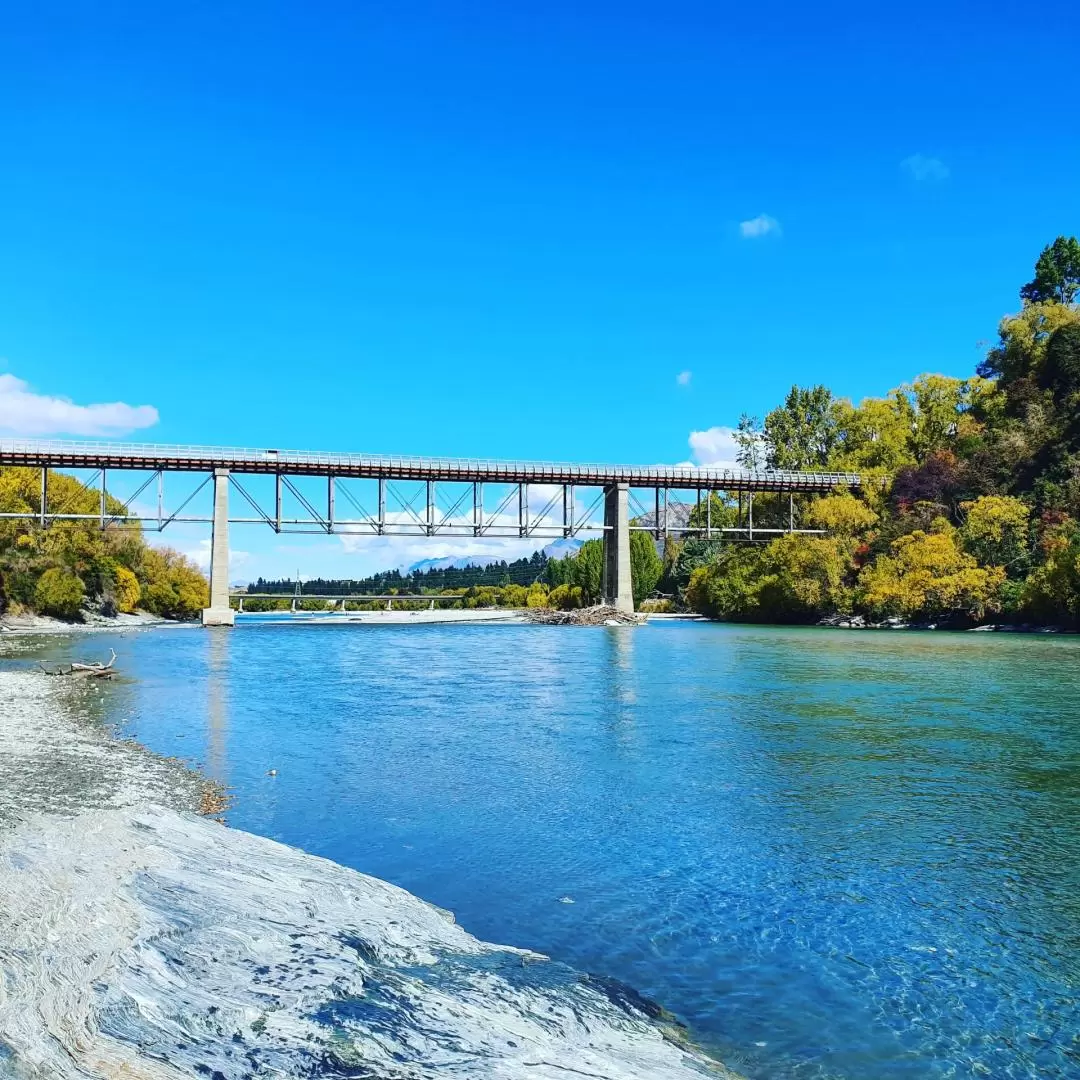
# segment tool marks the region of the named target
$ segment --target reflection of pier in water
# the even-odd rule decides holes
[[[227,785],[229,768],[227,751],[229,722],[228,672],[231,639],[229,635],[220,634],[208,635],[207,724],[207,771],[212,778]]]

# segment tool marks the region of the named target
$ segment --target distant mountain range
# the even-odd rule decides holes
[[[695,507],[694,503],[670,501],[667,508],[667,521],[669,529],[676,531],[685,528],[689,523],[690,516]],[[652,528],[656,528],[658,520],[660,528],[663,529],[664,521],[664,510],[661,506],[659,520],[654,510],[635,517],[633,523]]]

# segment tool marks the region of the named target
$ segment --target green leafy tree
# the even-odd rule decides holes
[[[178,552],[163,548],[152,548],[144,553],[142,572],[142,602],[147,611],[166,617],[180,619],[194,619],[209,603],[209,590],[207,581],[195,565]]]
[[[997,344],[990,349],[978,368],[979,374],[985,378],[999,379],[1008,394],[1014,384],[1024,380],[1043,381],[1042,371],[1048,343],[1052,335],[1063,326],[1080,324],[1080,313],[1074,308],[1047,300],[1026,303],[1020,312],[1003,318],[999,324]]]
[[[528,599],[529,593],[525,586],[514,584],[506,585],[502,590],[502,597],[501,602],[503,606],[517,608],[523,608],[528,606]]]
[[[604,558],[602,540],[592,539],[585,542],[578,551],[573,560],[573,584],[580,588],[586,604],[596,604],[601,597]]]
[[[1080,322],[1072,322],[1061,326],[1051,334],[1047,342],[1045,361],[1043,373],[1043,384],[1057,394],[1062,396],[1080,393]]]
[[[740,467],[750,472],[762,471],[766,466],[767,458],[763,432],[758,417],[743,413],[740,418],[734,436],[736,447],[736,461]]]
[[[808,621],[828,613],[849,611],[851,607],[852,543],[839,538],[790,534],[759,548],[740,546],[693,570],[686,591],[687,602],[695,610],[718,618],[731,619],[754,619],[783,622]]]
[[[658,553],[652,537],[646,532],[635,531],[630,534],[630,557],[632,589],[635,607],[640,607],[641,603],[655,590],[663,571],[663,562]]]
[[[526,607],[531,608],[544,608],[549,607],[549,589],[545,584],[537,582],[528,588],[526,598]]]
[[[792,387],[783,405],[766,415],[764,430],[768,464],[770,468],[793,470],[825,468],[841,447],[843,435],[842,420],[844,408],[826,387],[820,385],[810,388]]]
[[[1080,530],[1073,521],[1067,520],[1047,530],[1042,543],[1042,561],[1033,571],[1023,584],[1021,598],[1022,608],[1038,620],[1061,621],[1076,625],[1080,624]]]
[[[667,572],[669,588],[674,592],[683,594],[688,587],[691,577],[694,571],[715,561],[730,550],[730,546],[718,540],[707,540],[703,538],[690,537],[676,547],[673,546],[671,563]]]
[[[67,619],[78,618],[85,596],[83,581],[67,568],[54,567],[44,571],[37,583],[34,595],[35,608],[41,613]]]
[[[867,398],[856,407],[843,403],[839,409],[838,423],[843,433],[842,448],[834,457],[833,464],[838,468],[856,471],[879,470],[891,472],[904,465],[914,464],[916,459],[911,443],[915,423],[911,403],[902,389],[893,391],[887,398]]]
[[[1052,301],[1062,304],[1071,304],[1080,288],[1080,244],[1076,237],[1059,236],[1041,252],[1036,263],[1034,279],[1021,288],[1021,296],[1025,301],[1038,302]]]
[[[553,589],[548,596],[548,603],[550,607],[561,610],[569,610],[579,608],[583,605],[582,590],[577,586],[562,584]]]
[[[715,559],[698,566],[691,571],[684,595],[690,609],[715,618],[730,620],[744,620],[759,616],[759,583],[763,567],[764,553],[762,548],[746,545],[729,549]]]
[[[839,538],[790,534],[768,544],[762,564],[762,573],[755,586],[758,608],[764,616],[780,621],[813,619],[832,612],[847,613],[852,607],[852,595],[848,580],[852,566],[852,546]]]
[[[737,516],[737,504],[715,492],[710,492],[705,499],[691,509],[688,519],[688,524],[691,528],[704,531],[708,529],[715,530],[734,527]]]

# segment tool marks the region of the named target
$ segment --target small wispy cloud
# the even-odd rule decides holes
[[[678,373],[675,380],[678,386],[684,387],[689,386],[692,380],[692,372],[689,370],[684,370]]]
[[[780,222],[772,216],[763,213],[751,219],[740,222],[739,227],[740,235],[745,239],[758,239],[769,235],[780,236],[782,231]]]
[[[915,182],[940,182],[946,180],[950,175],[950,171],[947,165],[938,158],[916,153],[904,159],[901,163],[901,167]]]
[[[30,436],[58,435],[117,436],[157,424],[159,417],[157,409],[150,405],[133,406],[120,402],[101,404],[79,405],[67,399],[34,393],[27,382],[10,373],[0,374],[0,433]]]

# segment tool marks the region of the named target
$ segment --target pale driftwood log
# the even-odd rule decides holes
[[[85,663],[79,662],[73,662],[71,665],[72,672],[86,672],[99,673],[113,669],[117,656],[115,650],[110,649],[111,656],[107,665],[100,662]]]
[[[117,656],[114,650],[110,649],[111,655],[109,662],[105,664],[98,662],[87,663],[77,662],[71,663],[66,670],[61,664],[54,670],[50,670],[39,661],[39,665],[44,673],[51,676],[73,676],[103,678],[111,678],[115,672],[115,663]]]

